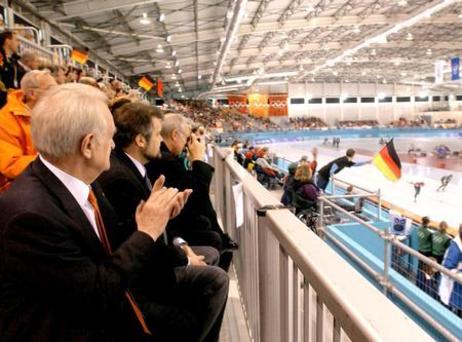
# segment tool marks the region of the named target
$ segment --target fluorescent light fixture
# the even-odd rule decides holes
[[[159,16],[159,22],[163,22],[165,20],[165,16],[162,12]]]
[[[167,43],[170,43],[171,41],[171,35],[167,35],[166,40]]]
[[[179,69],[178,72],[180,75],[182,73],[182,69]]]
[[[202,75],[199,74],[197,78],[199,79],[197,80],[201,80],[202,76]]]
[[[172,53],[172,57],[175,57],[176,55],[176,50],[173,50]]]
[[[152,21],[148,18],[147,13],[143,13],[142,16],[141,20],[140,18],[140,23],[144,25],[149,25],[151,22]]]

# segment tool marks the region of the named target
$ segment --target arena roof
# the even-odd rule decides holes
[[[84,41],[90,49],[113,64],[127,77],[138,77],[145,74],[155,77],[161,77],[173,93],[197,94],[214,88],[235,89],[260,81],[355,82],[411,83],[433,81],[434,63],[462,53],[462,4],[457,0],[261,0],[196,0],[190,1],[160,0],[155,2],[138,0],[73,1],[61,0],[54,1],[30,0],[38,12]]]

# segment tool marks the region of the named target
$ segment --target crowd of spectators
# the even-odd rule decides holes
[[[337,126],[337,128],[341,129],[350,128],[372,128],[380,126],[377,120],[344,120],[342,121],[338,121]]]
[[[16,45],[14,34],[3,38],[3,63],[0,73],[4,85],[5,103],[0,111],[0,250],[0,275],[2,287],[0,294],[0,335],[2,341],[218,341],[228,293],[228,271],[236,244],[220,227],[210,199],[209,191],[214,169],[206,162],[204,134],[200,129],[195,134],[190,120],[180,113],[162,111],[125,91],[119,81],[99,82],[73,67],[37,70],[35,65],[19,74],[21,58],[11,59]]]
[[[328,127],[326,123],[319,118],[317,117],[298,117],[296,118],[290,118],[289,121],[290,129],[301,130],[320,129]]]

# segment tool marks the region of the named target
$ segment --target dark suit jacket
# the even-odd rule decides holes
[[[81,208],[67,189],[38,158],[28,168],[15,182],[11,189],[0,195],[0,340],[5,341],[92,341],[125,340],[128,329],[126,315],[129,311],[124,292],[136,277],[143,272],[151,257],[154,241],[145,233],[135,232],[108,256]],[[114,241],[116,227],[110,227],[105,199],[95,191],[110,240]]]
[[[137,230],[135,218],[135,212],[137,207],[141,200],[146,200],[149,196],[151,192],[137,168],[127,155],[121,149],[115,149],[111,155],[111,166],[109,170],[101,174],[97,182],[102,188],[106,197],[111,204],[115,211],[119,222],[119,227],[123,227],[126,231],[123,235],[127,237]],[[156,243],[158,250],[163,249],[166,253],[163,257],[167,257],[173,267],[187,265],[187,257],[181,249],[172,247],[166,248],[163,237],[160,237]]]
[[[168,226],[172,234],[180,234],[183,227],[190,227],[192,223],[200,216],[205,216],[211,223],[212,229],[220,233],[222,232],[217,220],[216,213],[210,200],[210,185],[214,172],[214,168],[207,163],[200,161],[194,161],[189,170],[185,166],[184,159],[171,154],[166,145],[162,141],[161,146],[161,158],[152,160],[146,165],[149,178],[154,181],[162,174],[166,177],[166,186],[178,188],[181,191],[189,188],[193,191],[181,214]]]

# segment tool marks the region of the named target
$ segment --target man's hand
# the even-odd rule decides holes
[[[179,197],[183,197],[184,193],[179,193],[177,189],[173,188],[163,188],[165,178],[162,174],[156,181],[153,186],[152,192],[146,201],[141,201],[136,210],[135,219],[137,224],[138,230],[146,233],[152,237],[155,241],[163,232],[168,222],[175,207],[180,201]]]
[[[181,211],[186,203],[192,191],[191,189],[187,189],[184,191],[179,193],[179,196],[177,196],[177,200],[174,205],[171,214],[170,219],[172,219],[179,215]]]
[[[193,250],[187,245],[184,245],[180,248],[182,248],[189,260],[190,264],[190,265],[197,266],[205,266],[207,265],[204,260],[206,258],[203,256],[195,254]]]
[[[189,157],[191,161],[198,160],[204,160],[205,154],[205,144],[201,143],[198,139],[195,134],[191,134],[191,138],[187,146],[189,153]]]

